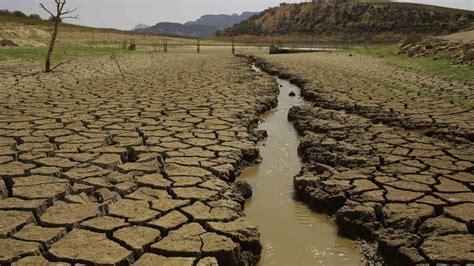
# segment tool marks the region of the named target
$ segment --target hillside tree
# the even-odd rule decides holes
[[[40,7],[46,11],[51,17],[51,19],[54,23],[54,28],[52,33],[51,38],[50,44],[48,49],[45,61],[45,72],[50,72],[61,65],[61,63],[51,68],[51,58],[55,45],[58,33],[59,25],[64,19],[78,19],[78,15],[73,15],[74,12],[76,12],[78,8],[75,8],[71,10],[68,9],[64,10],[67,0],[54,0],[55,4],[55,10],[51,11],[47,8],[46,8],[44,4],[40,3]]]

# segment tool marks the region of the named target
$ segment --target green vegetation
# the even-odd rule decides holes
[[[356,53],[363,54],[378,58],[384,59],[389,64],[404,69],[424,74],[433,75],[443,79],[472,82],[474,81],[474,66],[460,65],[455,65],[453,61],[454,60],[442,59],[433,60],[432,58],[427,58],[421,57],[411,58],[405,55],[398,55],[397,53],[398,47],[394,45],[388,46],[379,46],[360,48],[355,48],[344,50],[348,53]]]
[[[89,56],[94,57],[107,56],[111,56],[114,51],[116,55],[129,54],[142,54],[147,52],[123,50],[125,49],[99,48],[56,48],[52,56],[52,60],[56,62],[61,61],[68,60],[77,57],[87,57]],[[45,56],[47,52],[47,48],[45,47],[43,48],[12,48],[0,49],[0,61],[11,60],[26,60],[37,61],[44,60]]]
[[[367,55],[384,60],[387,64],[407,70],[423,74],[433,75],[443,79],[452,80],[472,82],[474,81],[474,67],[470,66],[454,65],[451,60],[442,59],[434,60],[430,58],[413,58],[403,55],[397,55],[397,46],[392,45],[390,46],[380,46],[360,48],[353,48],[343,51],[346,53],[354,54],[354,53]],[[453,102],[464,108],[470,108],[474,107],[474,102],[463,98],[443,96],[436,95],[428,91],[419,91],[420,95],[448,102]],[[405,87],[400,84],[388,81],[384,79],[376,77],[364,77],[385,87],[397,90],[412,91],[411,89]]]

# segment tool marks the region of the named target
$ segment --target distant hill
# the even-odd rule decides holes
[[[221,30],[223,29],[234,25],[248,19],[254,15],[258,14],[260,12],[244,12],[240,15],[236,14],[230,15],[223,15],[225,14],[217,15],[205,15],[195,21],[188,22],[183,25],[206,25],[213,26]]]
[[[149,25],[143,24],[141,23],[137,25],[131,30],[133,31],[142,29],[150,27]]]
[[[150,27],[139,29],[134,31],[137,32],[153,34],[159,34],[192,37],[206,38],[215,34],[219,29],[215,27],[206,25],[185,25],[178,23],[162,22]]]
[[[282,4],[277,7],[268,9],[263,12],[229,28],[220,31],[216,34],[223,39],[240,37],[240,41],[283,41],[288,40],[304,42],[341,42],[345,43],[382,42],[394,42],[413,34],[428,35],[437,35],[453,33],[470,27],[474,21],[474,11],[469,11],[418,4],[404,3],[346,3],[336,4],[314,3],[288,4]]]
[[[141,24],[137,25],[132,31],[144,33],[172,35],[181,36],[192,37],[207,38],[214,35],[217,32],[249,18],[258,13],[256,12],[245,12],[240,15],[236,14],[230,15],[205,15],[195,21],[188,22],[184,24],[168,22],[157,23],[157,24],[153,26],[141,27],[147,25]]]

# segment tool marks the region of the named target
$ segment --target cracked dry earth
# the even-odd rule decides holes
[[[240,168],[258,159],[253,129],[260,114],[275,104],[277,93],[275,82],[267,76],[253,74],[246,60],[226,55],[167,54],[156,56],[132,56],[119,58],[128,78],[123,82],[113,62],[109,58],[82,59],[54,73],[30,76],[0,74],[0,205],[0,265],[36,265],[51,262],[60,264],[139,265],[234,265],[254,264],[259,258],[261,250],[258,229],[242,217],[244,198],[230,185]],[[41,66],[23,62],[10,62],[3,66],[14,72],[30,73]]]
[[[426,264],[474,264],[474,147],[472,143],[474,130],[473,93],[473,83],[449,82],[389,66],[382,61],[362,56],[350,57],[346,54],[317,53],[319,54],[261,56],[258,64],[268,72],[288,78],[302,87],[302,94],[309,101],[307,105],[290,110],[289,118],[304,137],[299,148],[299,152],[305,163],[301,173],[294,180],[295,190],[316,210],[333,215],[341,233],[352,238],[362,238],[377,243],[377,250],[387,264],[403,265]],[[404,89],[398,90],[385,85],[387,81]]]

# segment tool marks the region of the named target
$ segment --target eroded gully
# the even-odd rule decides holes
[[[314,212],[305,204],[294,197],[293,178],[298,173],[303,165],[296,151],[299,144],[299,135],[287,118],[290,107],[303,105],[304,101],[300,96],[299,88],[286,80],[278,79],[280,93],[278,97],[278,106],[263,116],[264,121],[259,125],[259,129],[268,131],[268,138],[258,144],[262,159],[262,163],[246,170],[238,179],[247,181],[253,186],[253,198],[246,203],[245,212],[249,220],[259,226],[263,248],[262,255],[259,265],[361,265],[361,256],[356,243],[350,240],[338,236],[336,227],[333,222],[323,215]],[[261,72],[257,67],[251,66],[255,71]],[[296,96],[290,96],[290,92],[294,92]]]

